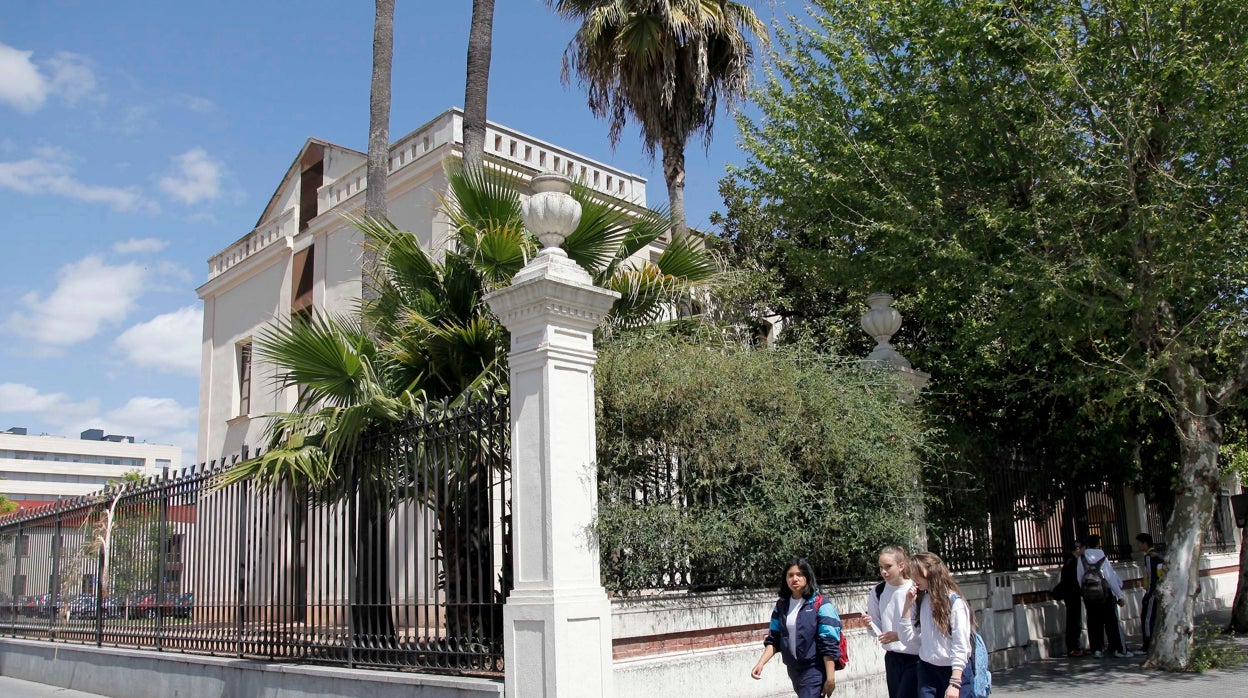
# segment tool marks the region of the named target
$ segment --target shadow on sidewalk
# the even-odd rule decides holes
[[[1140,690],[1153,695],[1160,690],[1172,695],[1186,695],[1186,691],[1220,687],[1248,689],[1248,664],[1204,673],[1174,673],[1140,668],[1145,656],[1141,655],[1131,658],[1104,657],[1056,658],[1031,663],[1024,666],[993,673],[994,693],[1023,693],[1088,697],[1106,695],[1128,695],[1128,691]],[[1205,624],[1221,628],[1229,623],[1229,610],[1220,610],[1197,618],[1197,631]],[[1237,644],[1242,654],[1248,654],[1248,635],[1228,639]],[[1139,647],[1140,637],[1129,638],[1129,646]],[[1228,695],[1225,691],[1215,690],[1212,695]]]

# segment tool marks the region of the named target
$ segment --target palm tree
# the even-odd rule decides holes
[[[389,610],[387,520],[393,508],[405,501],[434,502],[433,490],[457,493],[450,498],[470,506],[435,511],[449,605],[479,611],[492,599],[452,597],[456,594],[480,594],[457,583],[455,575],[483,579],[475,557],[458,549],[456,541],[477,539],[457,518],[472,520],[473,502],[490,495],[473,476],[468,458],[450,461],[446,471],[423,476],[431,491],[408,491],[393,482],[394,455],[360,447],[366,438],[410,419],[435,415],[439,401],[450,400],[450,407],[476,398],[505,382],[508,336],[482,299],[487,292],[506,285],[538,248],[535,238],[522,227],[518,190],[501,172],[471,169],[447,172],[451,190],[443,208],[453,226],[452,243],[439,260],[387,220],[354,219],[377,258],[377,297],[363,302],[358,313],[334,317],[324,315],[273,325],[255,340],[258,356],[278,367],[277,390],[298,386],[300,398],[293,412],[268,415],[267,452],[233,466],[220,480],[219,487],[252,479],[259,487],[305,490],[317,504],[355,503],[353,551],[356,597],[351,609],[355,629],[373,648],[394,648],[396,636]],[[631,261],[630,257],[660,237],[671,224],[662,212],[633,213],[599,199],[592,191],[578,186],[572,191],[583,207],[581,223],[563,244],[569,256],[586,268],[598,284],[622,292],[610,316],[616,327],[653,321],[720,270],[715,258],[693,239],[673,242],[653,261]],[[448,630],[480,628],[479,618],[448,614]]]
[[[366,173],[366,191],[364,215],[369,218],[380,220],[387,217],[387,185],[389,162],[389,121],[391,106],[391,78],[393,58],[393,42],[394,0],[376,0],[373,51],[373,60],[370,93],[369,132]],[[373,278],[375,259],[370,250],[365,250],[362,260],[362,293],[365,298],[372,298],[375,293]]]
[[[752,34],[767,42],[766,27],[748,6],[728,0],[546,0],[559,14],[582,23],[562,59],[565,80],[574,72],[588,91],[588,104],[595,115],[610,119],[610,141],[616,145],[630,113],[640,127],[645,151],[652,157],[660,147],[673,220],[674,239],[684,237],[688,231],[684,206],[685,169],[684,150],[689,137],[700,131],[709,145],[719,99],[724,98],[729,104],[744,97],[750,82],[753,53],[749,38]]]
[[[463,135],[464,144],[463,159],[466,166],[470,168],[480,167],[484,159],[485,136],[487,116],[487,101],[492,42],[492,26],[495,0],[473,0],[473,10],[469,35],[467,58]]]

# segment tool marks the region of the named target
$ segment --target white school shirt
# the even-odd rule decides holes
[[[911,614],[902,614],[899,625],[899,636],[907,642],[912,642],[917,638],[919,645],[919,658],[929,664],[939,666],[948,666],[955,670],[964,670],[969,661],[971,652],[971,623],[969,606],[961,596],[954,598],[951,593],[950,634],[946,635],[938,629],[932,616],[932,606],[929,599],[924,599],[919,616],[920,629],[916,632]]]
[[[1123,582],[1116,572],[1111,561],[1107,560],[1100,566],[1100,570],[1114,601],[1123,599]],[[1106,554],[1101,549],[1089,548],[1080,556],[1077,567],[1077,578],[1081,585],[1086,570],[1090,567],[1095,566],[1099,560],[1106,560]]]
[[[868,593],[868,615],[880,632],[894,631],[898,632],[899,640],[881,645],[885,650],[913,655],[920,654],[917,638],[910,642],[903,641],[899,626],[908,591],[913,585],[912,580],[904,579],[901,584],[895,586],[891,584],[885,583],[880,597],[877,599],[874,586]]]
[[[798,615],[806,603],[805,599],[792,599],[791,597],[788,612],[786,618],[786,628],[789,639],[789,646],[792,652],[796,653],[797,643],[797,621]]]

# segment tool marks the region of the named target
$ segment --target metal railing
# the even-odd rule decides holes
[[[1101,536],[1103,549],[1112,560],[1130,560],[1133,546],[1128,536],[1123,487],[1107,482],[1074,484],[1062,481],[1047,468],[1013,452],[1001,452],[996,458],[987,476],[976,480],[975,485],[939,498],[929,510],[929,544],[954,571],[1014,571],[1022,568],[1058,565],[1064,561],[1070,544],[1094,534]]]
[[[1219,491],[1215,497],[1213,514],[1202,538],[1202,547],[1207,552],[1233,552],[1236,548],[1236,539],[1233,513],[1231,508],[1230,493]],[[1148,502],[1146,506],[1145,517],[1157,548],[1164,550],[1165,544],[1166,526],[1170,513],[1168,509],[1154,502]]]
[[[362,667],[498,674],[503,669],[501,607],[510,585],[509,413],[506,397],[494,397],[461,409],[432,409],[428,417],[367,434],[329,487],[316,491],[290,486],[261,490],[251,480],[221,488],[217,479],[237,458],[154,479],[124,483],[82,499],[11,517],[0,525],[0,634],[36,639],[166,651]]]

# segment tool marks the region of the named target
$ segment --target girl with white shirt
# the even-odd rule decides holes
[[[917,669],[918,697],[923,698],[970,698],[972,690],[970,664],[973,648],[972,641],[973,617],[969,606],[942,560],[932,553],[924,552],[911,557],[910,569],[914,585],[908,592],[898,631],[899,638],[905,642],[919,641],[919,661]],[[963,682],[964,673],[968,680]]]
[[[872,630],[885,650],[885,666],[889,698],[915,698],[918,694],[917,672],[919,647],[917,638],[910,642],[903,641],[899,635],[900,624],[909,591],[914,583],[909,579],[908,560],[905,549],[899,546],[890,546],[881,550],[878,559],[879,570],[883,581],[868,593],[868,612]]]

